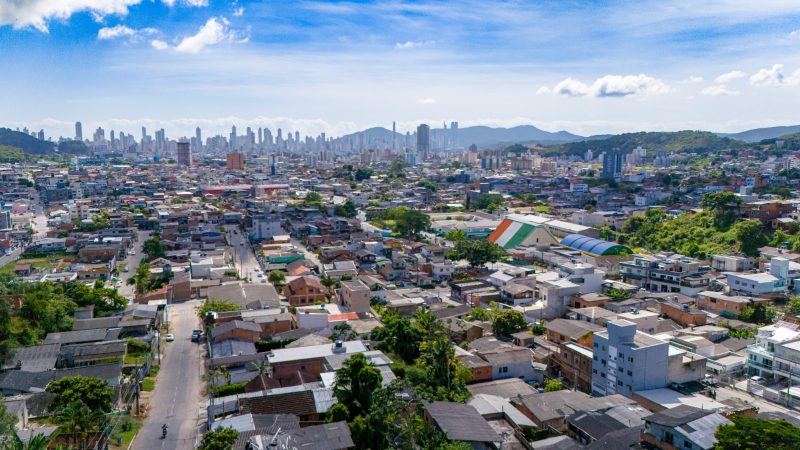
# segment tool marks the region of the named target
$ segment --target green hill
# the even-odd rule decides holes
[[[28,154],[45,155],[52,154],[54,150],[54,143],[47,141],[43,141],[24,133],[5,128],[0,128],[0,145],[3,145],[19,149]]]
[[[3,145],[0,145],[0,163],[7,163],[20,162],[29,159],[29,156],[24,153],[24,152],[17,148]]]
[[[660,150],[679,153],[707,153],[742,147],[745,143],[725,137],[721,137],[711,132],[686,130],[675,132],[646,132],[628,133],[612,136],[604,139],[567,143],[545,147],[541,152],[544,155],[570,154],[581,155],[590,149],[596,154],[618,148],[624,153],[630,153],[635,148],[639,146],[646,148],[649,155],[653,155]]]
[[[760,145],[765,145],[776,146],[777,141],[783,141],[782,145],[780,149],[789,151],[800,150],[800,133],[794,133],[785,135],[775,138],[766,139],[759,142]]]

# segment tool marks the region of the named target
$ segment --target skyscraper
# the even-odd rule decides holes
[[[81,122],[79,121],[75,123],[75,139],[83,142],[82,126]]]
[[[623,163],[623,157],[619,148],[615,148],[605,152],[603,158],[602,177],[605,178],[617,180],[621,179]]]
[[[196,127],[196,149],[197,151],[201,151],[203,146],[202,141],[202,134],[201,129],[200,127]]]
[[[177,143],[177,161],[178,165],[182,166],[191,167],[192,163],[192,155],[189,141],[182,140]]]
[[[459,147],[458,136],[458,131],[459,127],[457,121],[452,121],[450,125],[451,141],[451,146],[456,148]]]
[[[230,135],[229,141],[229,145],[231,149],[237,149],[237,132],[235,124],[232,128]]]
[[[430,127],[426,124],[420,124],[417,128],[417,152],[423,160],[427,160],[429,156],[430,146]]]

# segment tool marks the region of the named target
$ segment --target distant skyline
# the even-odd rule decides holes
[[[422,122],[438,127],[456,119],[462,125],[511,126],[529,124],[548,131],[564,130],[582,135],[640,131],[696,129],[724,132],[800,123],[800,2],[792,0],[709,0],[701,3],[685,0],[597,1],[577,2],[551,1],[369,1],[365,2],[157,0],[0,0],[0,82],[0,127],[45,129],[47,136],[73,136],[75,121],[82,121],[84,138],[99,127],[138,134],[140,127],[165,128],[171,137],[192,136],[199,125],[207,136],[249,126],[338,136],[378,125],[390,129],[394,119],[400,132],[412,131]]]

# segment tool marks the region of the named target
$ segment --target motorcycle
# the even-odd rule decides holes
[[[162,434],[161,439],[165,439],[167,434],[167,426],[165,423],[162,427]]]

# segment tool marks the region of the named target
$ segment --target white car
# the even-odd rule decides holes
[[[170,333],[166,335],[166,341],[169,342],[173,342],[174,340],[174,335],[171,333]]]
[[[129,253],[129,255],[133,256],[137,254],[136,253],[134,250],[131,250]]]

